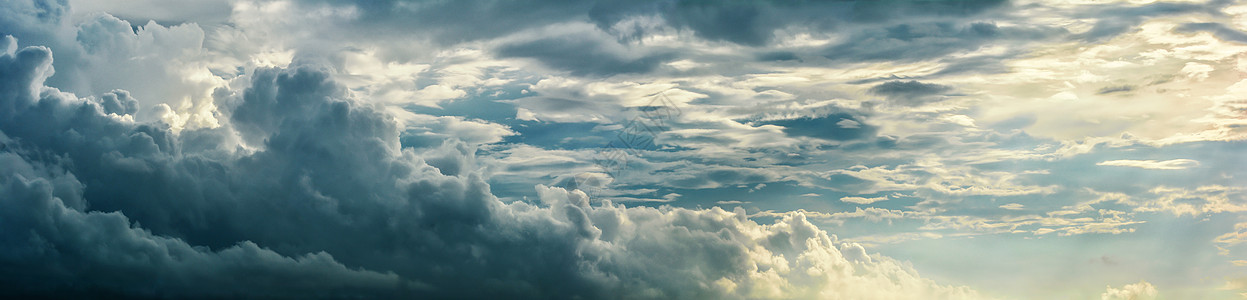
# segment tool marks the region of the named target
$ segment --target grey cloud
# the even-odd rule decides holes
[[[346,6],[358,8],[361,13],[355,24],[349,24],[353,31],[367,35],[376,33],[379,28],[402,28],[411,29],[431,34],[440,41],[451,43],[502,36],[522,30],[572,20],[588,11],[593,2],[575,0],[545,1],[526,0],[522,1],[492,1],[486,2],[466,1],[420,1],[386,0],[380,1],[326,0],[303,2],[308,3],[322,2],[338,6]]]
[[[1097,90],[1096,94],[1102,95],[1107,94],[1126,92],[1134,91],[1136,87],[1132,85],[1120,85],[1118,86],[1107,86]]]
[[[939,22],[915,22],[883,27],[867,27],[857,28],[843,41],[812,53],[823,56],[837,64],[852,64],[877,61],[908,62],[921,61],[940,61],[944,66],[935,73],[914,78],[935,78],[947,75],[965,73],[1001,73],[1009,71],[1001,62],[1028,52],[1026,45],[1034,42],[1054,39],[1069,36],[1065,29],[1054,27],[1021,25],[999,26],[991,22],[962,23],[958,21],[943,21]],[[949,56],[955,54],[970,53],[990,44],[1006,50],[1002,53],[989,55]],[[876,78],[853,82],[858,83],[888,79]]]
[[[4,265],[25,271],[20,274],[4,273],[5,294],[20,296],[59,297],[96,297],[101,293],[132,297],[219,297],[242,294],[299,297],[310,287],[325,288],[317,293],[349,295],[360,289],[369,290],[400,285],[396,275],[349,269],[324,252],[316,251],[286,256],[244,240],[214,250],[193,246],[178,238],[158,235],[137,226],[123,212],[110,210],[108,204],[90,200],[110,198],[97,192],[100,179],[154,171],[162,156],[173,150],[168,134],[157,128],[120,123],[103,115],[98,103],[71,98],[56,90],[40,86],[50,69],[51,53],[45,48],[27,48],[0,54],[0,68],[6,97],[0,99],[0,144],[0,162],[9,167],[0,177],[0,200],[5,208],[0,219],[6,229],[0,236],[4,246],[0,259]],[[143,184],[115,187],[119,189],[151,187]],[[154,191],[132,191],[139,196]]]
[[[936,78],[941,76],[967,73],[990,74],[998,74],[1007,73],[1011,70],[1002,63],[1026,50],[1011,52],[999,55],[984,55],[946,60],[948,64],[937,72],[924,77]]]
[[[0,7],[0,11],[10,17],[3,21],[5,25],[13,25],[11,26],[5,26],[4,32],[0,32],[7,35],[13,33],[6,31],[23,27],[27,24],[52,24],[59,23],[68,11],[66,0],[33,0],[29,1],[11,1]]]
[[[609,30],[619,22],[630,17],[656,15],[673,27],[690,29],[698,36],[709,40],[724,41],[745,45],[760,46],[770,42],[775,30],[793,26],[809,26],[818,29],[828,29],[844,23],[877,23],[916,17],[964,16],[977,14],[1002,5],[1004,0],[926,1],[890,1],[882,2],[847,0],[790,2],[786,1],[765,1],[725,2],[690,0],[670,1],[565,1],[433,2],[392,0],[382,1],[341,1],[325,0],[315,2],[357,7],[362,13],[356,26],[365,31],[376,30],[377,26],[408,28],[439,28],[431,32],[441,41],[454,42],[502,36],[521,30],[586,18],[604,30]]]
[[[825,56],[834,60],[852,61],[871,60],[894,60],[907,61],[928,59],[945,56],[956,51],[973,50],[994,39],[1000,35],[1000,29],[993,23],[975,23],[964,26],[947,23],[927,23],[925,24],[905,24],[879,29],[868,29],[853,35],[847,42],[831,47],[825,51]]]
[[[1213,14],[1221,14],[1215,7],[1225,3],[1225,1],[1212,1],[1211,3],[1205,4],[1177,3],[1169,2],[1157,2],[1135,7],[1124,7],[1117,5],[1104,5],[1088,7],[1078,12],[1076,16],[1082,18],[1093,18],[1097,20],[1096,24],[1087,32],[1079,34],[1076,38],[1092,41],[1107,39],[1137,28],[1140,23],[1149,18],[1154,17],[1195,12],[1205,12]]]
[[[316,66],[255,70],[245,90],[217,92],[217,106],[223,108],[223,127],[172,132],[163,124],[134,122],[109,116],[124,93],[114,92],[102,103],[43,86],[51,70],[52,53],[44,47],[16,48],[13,38],[4,38],[0,68],[0,164],[13,167],[0,174],[0,227],[0,264],[26,271],[0,273],[4,294],[27,297],[210,298],[672,298],[693,299],[744,298],[776,287],[785,297],[808,298],[828,289],[851,298],[963,298],[975,295],[966,288],[941,286],[911,275],[914,271],[891,259],[876,255],[864,260],[854,244],[841,242],[806,221],[802,213],[790,213],[767,227],[748,220],[743,210],[623,207],[604,201],[593,206],[582,192],[538,186],[539,202],[504,202],[495,197],[471,159],[472,148],[454,142],[424,153],[400,148],[398,124],[391,117],[354,100]],[[853,274],[813,274],[804,270],[827,266]],[[731,180],[739,175],[722,173],[719,179]],[[764,273],[780,282],[761,281]]]
[[[844,141],[868,138],[874,136],[877,128],[867,124],[857,117],[846,113],[833,113],[825,116],[813,117],[805,117],[792,119],[765,121],[757,123],[776,125],[784,127],[783,131],[790,136],[802,136],[837,141]]]
[[[727,41],[744,45],[761,46],[771,41],[775,30],[791,26],[808,26],[818,30],[827,30],[843,24],[864,23],[882,23],[921,16],[959,16],[972,15],[997,6],[1005,2],[992,0],[976,1],[897,1],[883,2],[846,0],[842,1],[804,1],[798,2],[778,1],[717,2],[713,1],[676,1],[670,5],[659,7],[665,20],[672,25],[692,29],[699,36],[706,39]]]
[[[1231,28],[1223,24],[1215,23],[1186,23],[1175,29],[1181,32],[1187,32],[1204,31],[1213,33],[1218,37],[1224,40],[1233,41],[1241,43],[1247,43],[1247,33]]]
[[[99,99],[100,104],[105,113],[108,113],[122,115],[132,115],[138,112],[139,106],[138,101],[132,98],[128,92],[123,90],[114,90],[114,91],[101,95]]]
[[[655,173],[675,172],[676,175],[657,184],[669,187],[699,189],[748,184],[763,182],[773,182],[780,179],[781,175],[773,171],[759,168],[748,168],[719,166],[705,167],[682,165],[660,170]]]
[[[759,46],[768,42],[772,35],[773,31],[782,25],[776,18],[780,15],[769,12],[771,7],[760,2],[729,2],[725,3],[698,1],[679,1],[665,15],[666,19],[674,25],[692,28],[698,36],[712,40],[722,40],[734,42],[739,44]]]
[[[232,9],[230,0],[123,0],[119,1],[97,0],[73,0],[70,4],[77,13],[105,12],[123,19],[129,20],[133,23],[144,23],[151,19],[163,24],[168,23],[177,24],[191,22],[203,25],[216,25],[227,21]]]
[[[651,71],[661,64],[673,60],[676,55],[669,53],[660,53],[633,55],[628,47],[621,45],[615,40],[602,39],[594,36],[574,35],[569,36],[545,38],[502,46],[497,53],[504,57],[520,57],[533,58],[548,66],[559,69],[568,70],[575,75],[609,75],[623,73],[646,73]]]
[[[799,61],[802,59],[793,52],[787,52],[782,51],[778,52],[769,52],[756,55],[757,60],[765,62],[770,61]]]
[[[953,88],[943,85],[919,82],[915,80],[905,81],[889,81],[872,87],[867,91],[873,94],[883,96],[891,102],[906,106],[914,106],[937,100],[939,95],[949,92]]]

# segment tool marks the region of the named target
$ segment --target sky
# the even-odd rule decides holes
[[[787,1],[609,0],[361,1],[153,0],[16,0],[0,2],[0,296],[25,298],[536,299],[1247,299],[1247,3],[1222,0],[867,0]]]

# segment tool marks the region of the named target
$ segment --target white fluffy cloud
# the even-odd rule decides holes
[[[1125,285],[1119,288],[1115,288],[1111,286],[1107,287],[1107,289],[1101,296],[1101,300],[1149,300],[1157,298],[1158,292],[1156,288],[1151,284],[1145,281],[1141,281],[1137,283]]]

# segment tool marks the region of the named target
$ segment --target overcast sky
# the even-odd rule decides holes
[[[829,0],[825,1],[541,0],[483,1],[17,0],[0,2],[0,295],[12,297],[131,298],[887,299],[1240,299],[1247,292],[1247,5],[1231,0]]]

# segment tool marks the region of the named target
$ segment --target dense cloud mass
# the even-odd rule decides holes
[[[540,1],[316,0],[0,0],[0,298],[425,298],[612,299],[1131,299],[1237,299],[1247,288],[1247,163],[1247,4],[1223,0],[825,0],[813,1],[583,0]]]
[[[436,164],[455,167],[440,171],[410,149],[400,149],[394,119],[349,97],[343,88],[314,67],[257,70],[251,77],[249,88],[216,92],[229,120],[224,127],[171,133],[165,124],[133,122],[133,101],[124,90],[85,99],[42,85],[53,72],[51,51],[41,47],[16,48],[14,38],[6,38],[0,63],[3,72],[1,159],[8,170],[0,180],[4,248],[0,258],[7,270],[27,270],[3,274],[8,295],[72,297],[98,293],[129,297],[472,297],[501,296],[511,298],[970,298],[972,290],[936,285],[895,260],[866,253],[859,245],[839,241],[794,212],[768,225],[750,221],[743,210],[624,207],[607,201],[592,204],[582,192],[538,186],[539,203],[503,202],[494,197],[467,157],[450,158],[466,162]],[[449,154],[473,155],[453,150],[457,145],[447,144]]]

